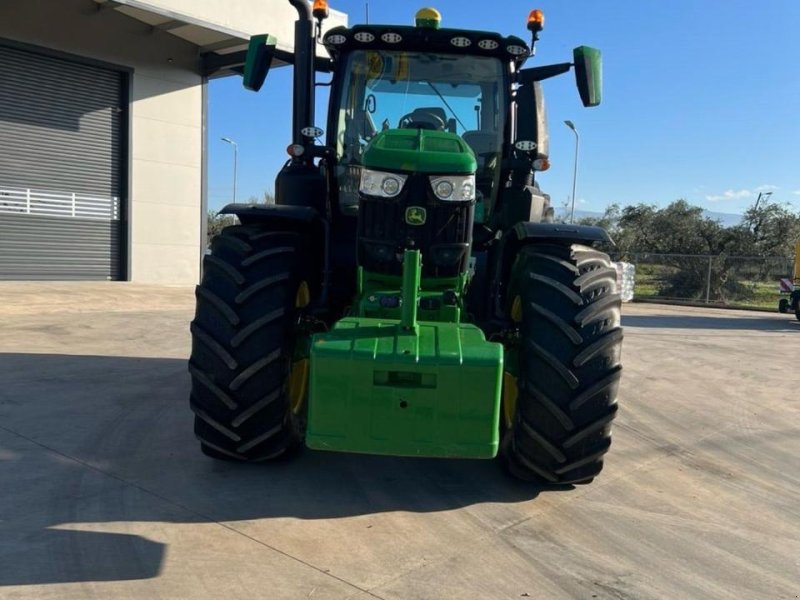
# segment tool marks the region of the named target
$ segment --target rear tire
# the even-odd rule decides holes
[[[607,255],[587,246],[541,243],[522,248],[513,272],[512,292],[521,309],[521,315],[516,407],[512,421],[503,438],[503,453],[508,470],[518,478],[548,484],[569,484],[588,483],[602,471],[604,456],[611,445],[611,423],[617,412],[616,398],[621,374],[622,330],[620,326],[621,299],[616,290],[616,273]]]
[[[295,343],[295,328],[301,311],[295,305],[299,287],[304,281],[303,239],[299,234],[248,226],[233,226],[226,229],[212,241],[211,255],[205,257],[203,279],[196,291],[197,305],[195,318],[191,325],[192,347],[189,369],[192,377],[191,408],[195,415],[195,432],[204,454],[217,459],[239,461],[262,461],[276,458],[299,447],[304,439],[305,421],[303,411],[292,411],[288,387]]]

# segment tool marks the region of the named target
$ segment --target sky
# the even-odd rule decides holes
[[[528,38],[525,19],[532,8],[541,8],[547,17],[536,54],[526,67],[570,61],[572,47],[589,44],[603,51],[604,91],[602,106],[583,109],[571,73],[546,81],[545,86],[550,134],[550,170],[538,176],[539,185],[559,207],[571,198],[575,136],[562,121],[573,120],[580,136],[576,205],[579,210],[602,212],[608,205],[644,203],[665,206],[680,197],[714,212],[742,214],[761,192],[773,192],[772,199],[800,210],[800,59],[796,38],[800,25],[800,3],[796,0],[666,0],[531,0],[506,0],[490,3],[479,0],[430,0],[430,4],[387,0],[369,0],[371,23],[412,24],[416,9],[433,5],[443,14],[443,27],[487,30]],[[232,199],[233,151],[220,137],[227,136],[239,143],[238,201],[274,190],[274,177],[287,158],[285,147],[290,143],[291,99],[291,67],[273,70],[260,94],[243,90],[239,76],[213,80],[209,86],[209,207],[217,210]],[[348,13],[350,24],[364,23],[365,0],[330,0],[332,8]],[[317,105],[317,126],[325,127],[325,106]]]

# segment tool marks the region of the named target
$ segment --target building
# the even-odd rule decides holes
[[[242,65],[249,35],[268,32],[279,37],[279,49],[291,52],[296,10],[285,0],[1,0],[0,5],[0,279],[108,280],[184,284],[197,282],[205,238],[207,79],[231,74]],[[344,14],[334,13],[327,26],[346,23]]]

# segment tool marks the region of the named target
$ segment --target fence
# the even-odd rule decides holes
[[[119,220],[119,198],[102,198],[79,195],[75,193],[65,193],[47,192],[28,189],[0,189],[0,213],[25,214],[100,220]]]
[[[668,254],[630,253],[614,255],[614,260],[623,260],[634,264],[636,268],[635,298],[641,300],[697,302],[715,305],[763,308],[776,308],[779,296],[779,279],[792,276],[793,259],[780,257],[757,257],[685,255]]]

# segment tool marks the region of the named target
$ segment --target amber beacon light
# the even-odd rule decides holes
[[[313,4],[313,8],[312,12],[314,17],[319,20],[323,20],[328,18],[330,14],[329,4],[327,0],[315,0]]]
[[[545,19],[543,11],[539,9],[535,9],[529,14],[527,26],[528,30],[535,33],[543,30],[544,26]]]

